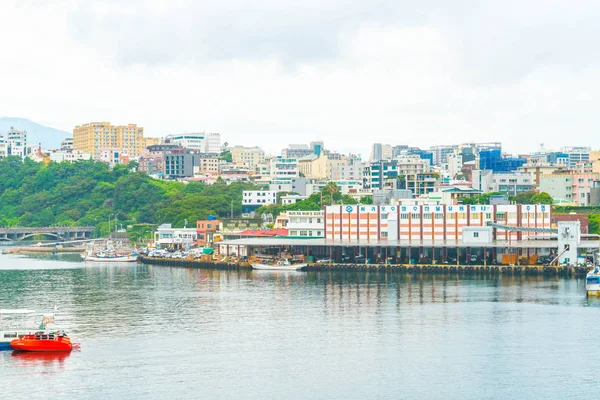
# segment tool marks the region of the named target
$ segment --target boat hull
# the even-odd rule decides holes
[[[600,296],[600,284],[586,284],[586,289],[588,297],[589,296]]]
[[[89,262],[99,262],[108,263],[108,262],[112,263],[117,262],[117,263],[126,262],[136,262],[137,260],[137,256],[111,257],[100,257],[88,256],[84,258],[84,261]]]
[[[258,263],[259,264],[254,264],[253,263],[252,268],[258,270],[284,271],[296,271],[306,267],[307,264],[301,264],[283,265],[279,266],[275,265],[264,264]]]
[[[60,338],[52,340],[45,340],[31,339],[27,337],[22,337],[24,338],[14,339],[10,344],[11,348],[18,351],[39,352],[68,352],[72,351],[72,345],[69,338]]]

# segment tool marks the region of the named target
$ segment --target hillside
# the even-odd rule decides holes
[[[42,125],[39,124],[27,119],[10,117],[0,117],[0,135],[6,138],[6,133],[13,127],[19,130],[26,130],[28,135],[27,138],[28,145],[36,145],[41,143],[42,147],[48,149],[60,148],[60,142],[64,139],[73,135],[71,133]]]

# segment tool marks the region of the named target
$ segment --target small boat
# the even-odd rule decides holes
[[[125,254],[105,253],[92,253],[90,254],[82,254],[82,258],[86,261],[93,262],[136,262],[138,258],[138,253]]]
[[[44,315],[40,324],[25,321],[36,311],[25,309],[0,309],[0,350],[9,350],[11,341],[17,338],[37,332],[47,332],[46,327],[47,324],[53,321],[53,317],[49,314]]]
[[[73,348],[71,341],[64,332],[60,331],[55,333],[42,332],[38,332],[15,339],[10,342],[10,346],[15,350],[21,351],[38,352],[70,352]]]
[[[252,265],[252,269],[263,270],[292,271],[299,270],[307,266],[307,264],[292,264],[287,260],[279,260],[272,264],[262,262],[258,262]]]
[[[586,274],[586,281],[585,285],[587,294],[589,296],[600,296],[600,266],[596,266]]]

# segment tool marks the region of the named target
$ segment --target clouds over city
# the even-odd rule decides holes
[[[219,131],[229,143],[250,144],[263,143],[271,152],[289,143],[323,139],[329,147],[366,153],[372,141],[421,145],[478,140],[502,140],[509,151],[533,150],[543,141],[547,147],[588,143],[600,148],[594,134],[600,121],[594,106],[600,101],[597,48],[599,5],[591,1],[459,1],[428,0],[417,3],[405,1],[290,1],[258,0],[251,3],[235,0],[218,2],[190,1],[56,1],[30,0],[3,4],[3,23],[0,27],[0,43],[2,47],[0,115],[25,117],[63,129],[92,120],[142,124],[152,137],[183,131]]]

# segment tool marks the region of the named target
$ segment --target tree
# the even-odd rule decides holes
[[[533,204],[551,204],[553,203],[553,199],[549,194],[545,192],[540,192],[542,193],[538,193],[533,196],[532,195],[531,202]]]
[[[361,197],[359,202],[360,204],[364,204],[368,205],[373,204],[373,198],[370,196],[364,196],[362,197]]]
[[[225,150],[220,154],[219,159],[227,162],[232,162],[232,155],[230,151],[229,150]]]
[[[531,204],[533,196],[537,194],[534,190],[530,190],[530,191],[523,192],[516,195],[513,199],[517,204]]]

